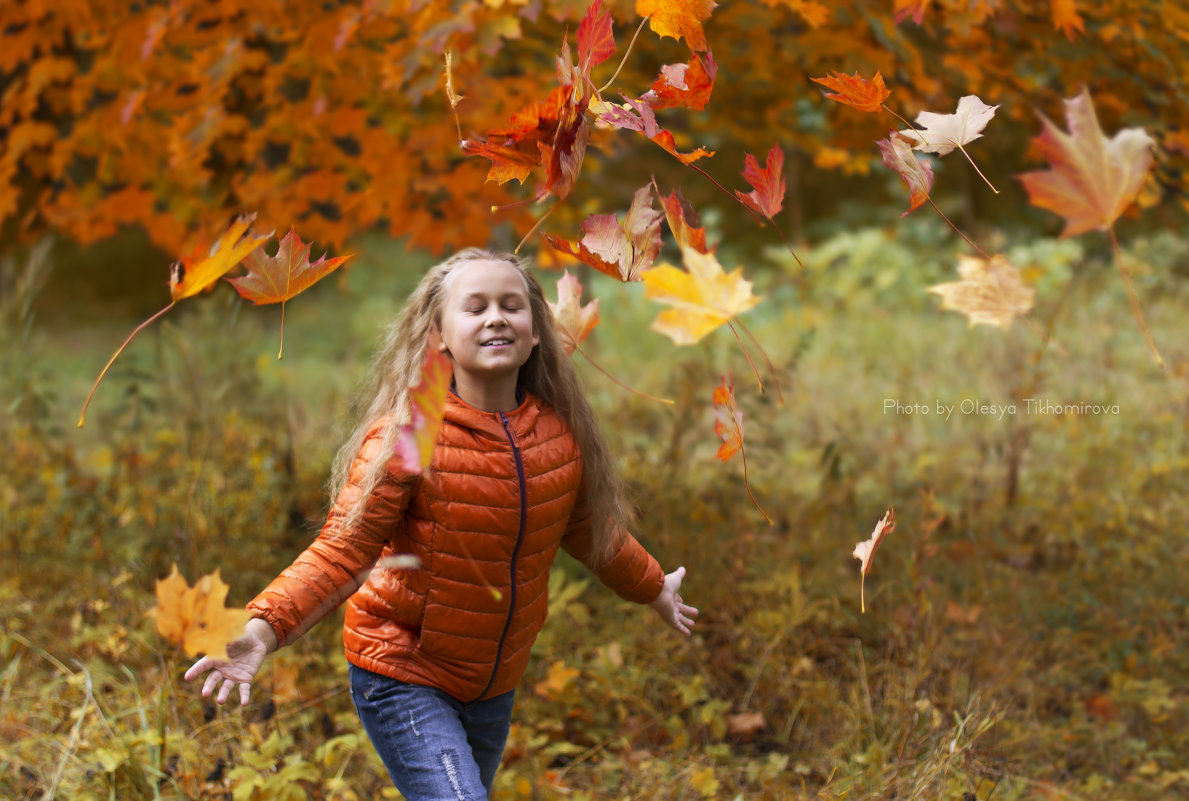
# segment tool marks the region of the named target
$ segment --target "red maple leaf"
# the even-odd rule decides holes
[[[782,209],[786,186],[782,173],[784,157],[778,145],[773,145],[767,156],[765,168],[761,169],[756,158],[750,153],[745,154],[745,167],[742,174],[745,180],[753,187],[753,191],[745,194],[736,189],[736,194],[744,204],[771,220]]]
[[[577,35],[579,66],[585,76],[589,76],[590,70],[610,57],[615,52],[615,44],[612,29],[612,20],[610,14],[602,6],[601,0],[596,0],[588,8],[585,16],[579,26]]]
[[[660,74],[651,87],[650,91],[641,98],[654,109],[660,109],[674,107],[683,107],[702,111],[709,100],[717,72],[717,65],[711,52],[708,48],[704,55],[696,54],[685,64],[671,64],[662,66]]]

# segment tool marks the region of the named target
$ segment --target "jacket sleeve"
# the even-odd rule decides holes
[[[595,560],[592,553],[593,546],[590,516],[581,494],[570,519],[567,531],[562,541],[562,547],[591,570],[599,580],[622,598],[641,604],[652,603],[660,594],[664,580],[664,573],[658,562],[634,537],[630,532],[621,529],[616,543],[609,558],[601,562]]]
[[[377,482],[357,523],[348,529],[342,525],[343,519],[359,497],[366,464],[381,456],[384,424],[377,424],[368,434],[350,469],[347,482],[335,500],[326,522],[314,542],[246,607],[253,617],[263,618],[273,627],[278,639],[278,647],[292,643],[356,591],[362,584],[385,546],[391,544],[400,549],[400,543],[394,539],[419,479],[403,470],[395,458],[391,459],[383,475]]]

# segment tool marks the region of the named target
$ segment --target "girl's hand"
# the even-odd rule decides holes
[[[684,603],[678,591],[685,573],[685,567],[680,567],[673,572],[666,575],[661,593],[651,604],[664,621],[681,633],[688,637],[691,629],[698,614],[698,610]]]
[[[247,705],[249,700],[250,684],[267,654],[276,648],[277,643],[275,634],[267,621],[254,617],[245,628],[245,634],[227,645],[228,660],[224,661],[205,656],[196,662],[184,675],[185,680],[194,679],[209,671],[202,689],[202,697],[210,697],[218,686],[216,702],[222,704],[227,700],[234,687],[239,684],[240,705]]]

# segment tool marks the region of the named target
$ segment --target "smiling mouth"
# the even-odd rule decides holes
[[[508,339],[500,338],[498,339],[494,339],[481,343],[481,347],[491,347],[508,345],[512,344],[512,340]]]

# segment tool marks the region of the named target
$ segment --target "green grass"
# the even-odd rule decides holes
[[[531,799],[1139,799],[1187,797],[1189,593],[1184,590],[1189,442],[1186,432],[1185,241],[1162,234],[1130,244],[1142,306],[1176,379],[1154,367],[1114,269],[1093,243],[1042,241],[1011,252],[1039,293],[1034,319],[1042,330],[1055,312],[1054,341],[1042,354],[1036,328],[973,329],[922,290],[950,277],[950,250],[909,226],[894,238],[872,229],[820,244],[807,256],[808,293],[782,258],[746,268],[767,300],[744,319],[778,367],[783,405],[771,381],[762,396],[734,338],[726,329],[682,350],[647,328],[657,309],[637,287],[593,280],[604,320],[585,349],[604,368],[635,389],[676,399],[672,408],[623,392],[579,358],[579,367],[641,509],[639,535],[667,567],[688,567],[686,595],[703,612],[689,643],[663,632],[651,612],[621,603],[567,560],[555,571],[554,608],[523,685],[496,798]],[[135,342],[100,389],[82,432],[73,423],[95,373],[136,320],[5,329],[12,356],[4,364],[3,565],[0,576],[0,796],[79,798],[382,798],[387,781],[349,707],[336,616],[268,664],[247,710],[213,708],[179,678],[189,661],[152,631],[153,582],[175,561],[190,580],[217,567],[243,603],[310,540],[326,504],[321,490],[347,399],[379,334],[428,260],[381,241],[365,241],[351,273],[293,301],[286,313],[285,360],[276,362],[278,310],[249,308],[225,289],[190,302]],[[750,485],[776,525],[768,526],[746,496],[740,459],[719,463],[709,400],[720,375],[732,375],[744,417]],[[898,527],[878,551],[860,615],[858,564],[849,554],[891,504]],[[1117,413],[1066,415],[1029,413],[1020,397],[1119,407]],[[962,401],[1008,406],[1002,415],[963,413]]]

